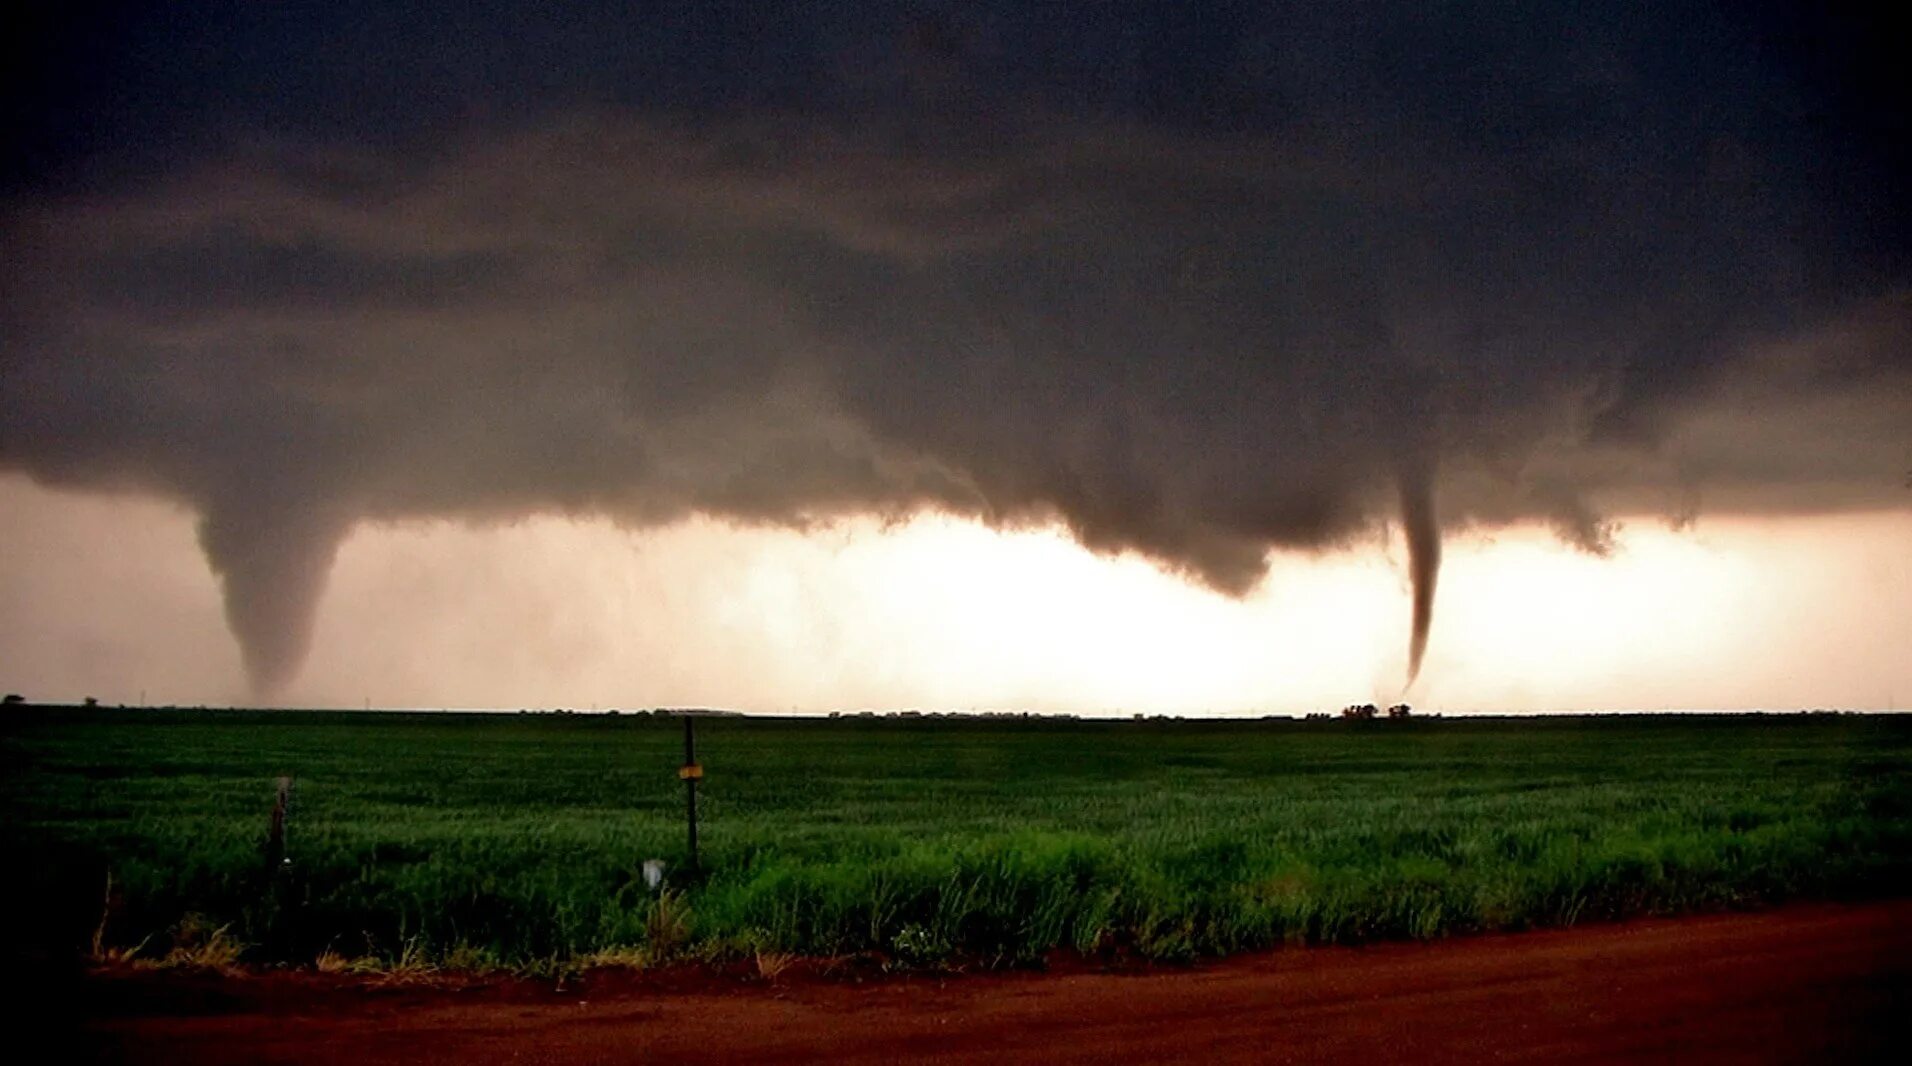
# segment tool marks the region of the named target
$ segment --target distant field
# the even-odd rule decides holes
[[[155,960],[223,925],[247,961],[538,966],[575,966],[591,956],[646,962],[668,958],[863,953],[904,965],[1025,963],[1056,949],[1175,960],[1276,944],[1439,936],[1803,898],[1897,895],[1912,891],[1912,719],[1880,717],[1529,719],[1293,723],[699,720],[704,879],[658,901],[641,883],[641,860],[660,856],[680,875],[684,844],[680,723],[654,718],[10,710],[0,717],[0,779],[16,942],[75,957],[99,943]],[[276,775],[296,777],[286,870],[270,873],[261,854]]]

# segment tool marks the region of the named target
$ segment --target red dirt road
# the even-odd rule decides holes
[[[1137,974],[1076,973],[879,980],[862,984],[806,978],[782,986],[695,980],[554,991],[526,986],[458,991],[316,988],[263,978],[220,983],[211,998],[156,993],[150,982],[83,981],[81,1049],[108,1060],[135,1063],[479,1063],[1036,1061],[1049,1062],[1588,1062],[1627,1061],[1836,1063],[1907,1060],[1907,1009],[1912,1007],[1912,900],[1870,904],[1796,906],[1769,911],[1416,944],[1278,951],[1194,968]]]

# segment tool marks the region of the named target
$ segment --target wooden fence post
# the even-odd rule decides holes
[[[686,783],[687,820],[688,828],[688,864],[690,872],[695,875],[699,868],[697,821],[697,784],[702,775],[702,768],[695,760],[694,717],[687,714],[683,716],[684,732],[684,762],[678,774]]]
[[[269,865],[276,870],[290,863],[286,843],[286,829],[292,782],[291,776],[279,776],[277,780],[276,798],[270,816],[267,855]]]

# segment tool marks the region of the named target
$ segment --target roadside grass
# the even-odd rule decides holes
[[[1375,722],[785,721],[706,719],[698,724],[705,765],[702,875],[685,877],[677,722],[650,718],[69,711],[10,714],[0,725],[4,845],[33,861],[10,888],[46,947],[90,956],[98,964],[229,968],[242,962],[418,979],[436,972],[569,972],[586,967],[736,960],[772,980],[798,957],[863,957],[899,968],[1034,966],[1054,951],[1171,962],[1278,945],[1437,937],[1820,898],[1893,895],[1912,890],[1912,721],[1852,716]],[[286,867],[266,864],[261,847],[274,778],[295,776]],[[669,866],[660,892],[641,873],[652,857]]]
[[[202,915],[193,913],[185,916],[170,930],[171,946],[163,955],[148,955],[143,952],[151,936],[130,947],[96,947],[89,959],[96,967],[175,970],[197,970],[224,973],[236,973],[248,946],[229,934],[230,923],[214,926]]]
[[[368,956],[348,957],[328,947],[319,953],[313,963],[314,971],[324,974],[340,974],[357,975],[378,973],[382,968],[381,960]]]
[[[758,976],[767,981],[775,981],[797,961],[797,956],[790,952],[758,949],[752,957]]]

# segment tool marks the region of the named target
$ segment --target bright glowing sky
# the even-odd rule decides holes
[[[927,516],[891,529],[864,520],[808,535],[703,522],[633,533],[600,520],[531,519],[493,528],[434,523],[360,527],[346,542],[325,595],[308,667],[277,702],[291,706],[637,707],[695,705],[773,711],[874,708],[1019,709],[1089,713],[1292,713],[1402,697],[1408,594],[1399,538],[1376,538],[1324,556],[1276,555],[1269,580],[1239,602],[1193,586],[1138,559],[1094,557],[1050,529],[1002,534],[965,521]],[[1450,539],[1429,663],[1408,700],[1428,710],[1902,707],[1912,695],[1911,514],[1902,512],[1762,521],[1707,519],[1682,532],[1643,519],[1627,523],[1611,559],[1571,551],[1537,528]],[[164,502],[51,492],[11,476],[0,481],[0,685],[38,700],[194,705],[248,702],[247,683],[187,511]]]

